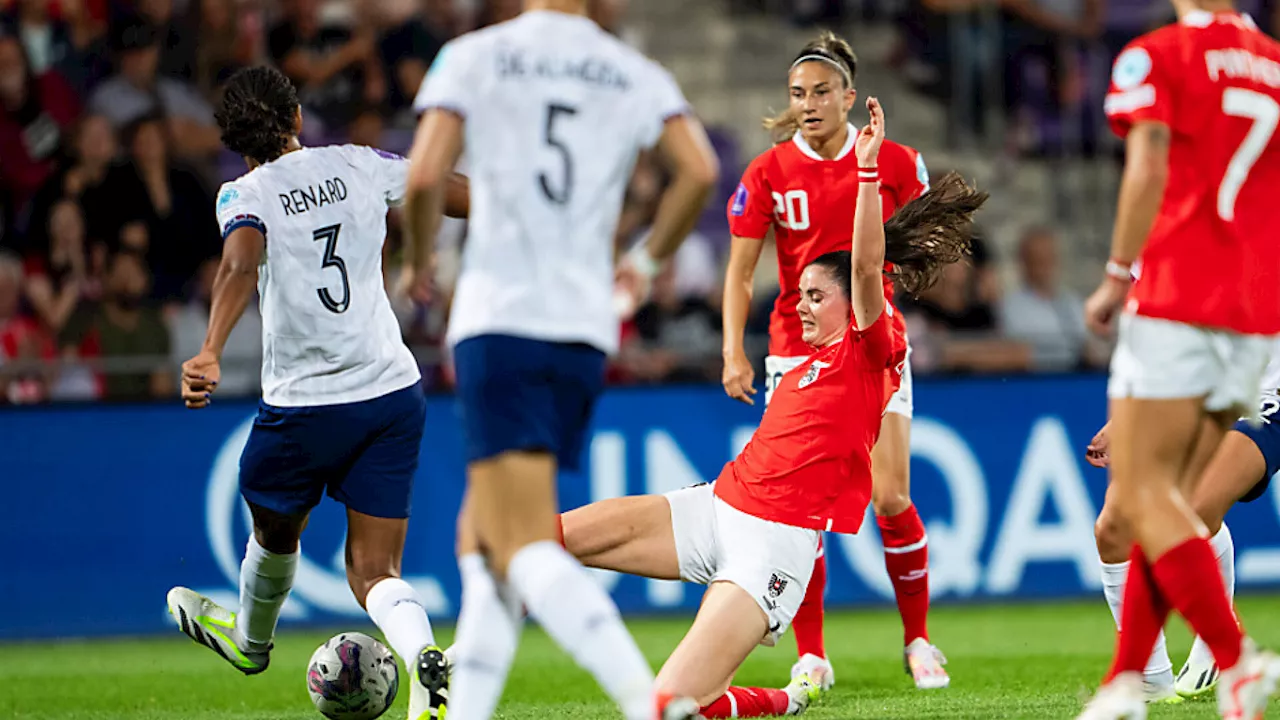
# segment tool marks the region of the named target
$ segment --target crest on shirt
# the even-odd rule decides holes
[[[227,186],[222,189],[217,201],[217,207],[219,211],[223,210],[234,201],[239,198],[239,192],[235,187]]]
[[[1146,49],[1141,47],[1131,47],[1120,54],[1115,61],[1111,81],[1117,89],[1123,91],[1136,89],[1147,79],[1152,69],[1152,58]]]
[[[816,381],[818,378],[821,370],[830,367],[830,363],[819,361],[814,361],[807,370],[797,385],[797,389],[801,389]]]
[[[748,191],[744,184],[740,183],[735,192],[730,210],[730,214],[734,216],[741,216],[745,213],[745,208],[748,198]]]
[[[767,592],[771,598],[778,598],[786,589],[788,582],[786,578],[780,577],[776,572],[772,573],[767,588]]]

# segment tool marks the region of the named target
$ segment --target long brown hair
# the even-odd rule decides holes
[[[793,64],[805,56],[815,56],[826,60],[843,69],[842,82],[847,83],[845,89],[852,89],[856,77],[857,59],[849,43],[838,35],[830,31],[823,31],[819,36],[809,43],[794,57]],[[762,120],[764,128],[770,132],[775,143],[783,142],[791,138],[800,128],[800,122],[795,112],[790,108]]]
[[[907,294],[916,295],[935,284],[945,266],[969,258],[972,251],[973,215],[989,197],[988,193],[978,190],[966,183],[958,173],[950,172],[922,196],[907,203],[885,222],[885,259],[894,266],[889,274]],[[848,249],[824,254],[810,263],[827,268],[847,296],[851,296],[851,254]]]

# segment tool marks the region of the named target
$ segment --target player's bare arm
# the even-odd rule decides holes
[[[631,296],[628,311],[638,307],[648,293],[650,284],[662,263],[672,256],[693,228],[719,175],[718,160],[701,123],[691,115],[678,115],[665,123],[658,145],[660,156],[673,170],[674,178],[662,195],[646,246],[628,254],[619,265],[617,281],[619,289]]]
[[[182,365],[182,396],[187,408],[199,409],[207,406],[220,378],[220,358],[230,333],[242,315],[251,300],[257,285],[259,263],[265,248],[265,237],[258,229],[242,226],[231,232],[224,244],[223,253],[213,285],[209,327],[200,353]]]
[[[452,171],[461,154],[463,142],[463,119],[455,113],[440,109],[428,110],[420,122],[410,156],[410,165],[404,205],[405,227],[408,235],[405,263],[399,283],[399,292],[424,301],[429,294],[430,266],[434,243],[444,215]]]
[[[853,229],[852,272],[853,279],[851,298],[855,322],[858,328],[865,329],[877,320],[886,306],[882,274],[885,260],[885,242],[882,209],[879,196],[878,174],[870,168],[876,168],[881,145],[884,139],[884,113],[877,99],[872,97],[866,101],[871,120],[859,133],[855,143],[855,151],[859,164],[860,182]]]
[[[448,177],[446,183],[444,206],[444,215],[451,218],[466,219],[469,215],[470,206],[469,199],[469,178],[461,173],[452,172]]]
[[[1163,122],[1141,121],[1131,129],[1126,139],[1126,161],[1121,183],[1110,258],[1105,275],[1100,285],[1086,303],[1086,319],[1093,332],[1104,336],[1110,334],[1115,317],[1128,292],[1130,283],[1129,271],[1145,245],[1160,208],[1168,178],[1168,161],[1171,130]]]
[[[754,368],[745,351],[744,338],[745,329],[753,298],[753,278],[764,244],[764,239],[748,238],[734,235],[732,239],[729,258],[726,268],[723,295],[722,334],[722,355],[724,362],[722,384],[728,396],[754,406],[753,397],[757,392],[754,383]]]

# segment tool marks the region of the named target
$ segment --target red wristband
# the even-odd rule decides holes
[[[859,182],[878,182],[879,178],[878,173],[878,167],[873,166],[871,167],[859,167],[858,170]]]

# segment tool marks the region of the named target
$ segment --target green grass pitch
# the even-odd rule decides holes
[[[827,642],[837,673],[837,688],[807,715],[815,720],[853,718],[885,720],[919,719],[1073,718],[1107,666],[1114,636],[1107,610],[1100,597],[1096,601],[1062,604],[936,608],[931,619],[932,638],[949,656],[952,688],[926,693],[915,690],[901,668],[901,627],[894,611],[841,611],[828,615]],[[304,685],[304,665],[313,650],[332,633],[288,633],[279,638],[268,672],[245,679],[212,654],[173,631],[171,636],[143,640],[0,644],[0,718],[19,720],[214,720],[313,720],[320,717],[312,708]],[[498,716],[506,720],[578,720],[620,717],[592,682],[537,629],[528,628]],[[738,684],[774,686],[785,684],[795,647],[788,639],[774,649],[758,648],[737,677]],[[686,630],[690,618],[635,619],[628,624],[656,669]],[[1280,648],[1280,597],[1250,596],[1238,601],[1239,613],[1253,635],[1263,644]],[[1217,717],[1212,700],[1153,708],[1152,720]],[[1171,622],[1170,641],[1176,669],[1184,658],[1190,640],[1180,621]],[[408,695],[403,692],[386,718],[403,719]],[[449,641],[452,628],[439,628],[440,641]],[[343,628],[376,633],[370,626]],[[1280,719],[1280,709],[1273,709],[1267,717]]]

